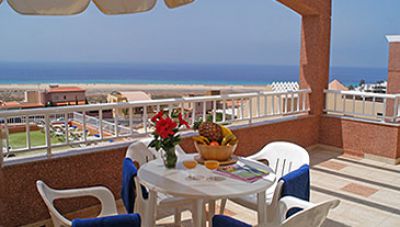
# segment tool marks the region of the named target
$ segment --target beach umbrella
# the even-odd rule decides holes
[[[81,13],[86,10],[91,0],[8,0],[9,5],[18,13],[26,15],[72,15]],[[130,14],[148,11],[152,9],[155,5],[157,0],[93,0],[98,9],[105,14],[111,15],[124,14]],[[188,4],[195,0],[164,0],[164,1],[168,8],[174,8]],[[1,4],[2,0],[0,0]]]

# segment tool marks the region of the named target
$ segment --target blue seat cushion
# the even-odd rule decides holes
[[[213,226],[214,227],[251,227],[251,225],[245,223],[227,216],[221,215],[215,215],[212,220]]]
[[[110,216],[97,218],[75,219],[72,222],[72,227],[140,227],[141,225],[141,219],[139,214],[124,214],[120,215]]]

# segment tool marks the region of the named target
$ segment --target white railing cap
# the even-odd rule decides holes
[[[400,35],[386,35],[386,37],[389,43],[390,42],[400,42]]]
[[[365,96],[371,97],[384,98],[395,98],[400,97],[400,94],[385,94],[369,92],[357,91],[350,91],[332,90],[327,90],[327,89],[323,91],[326,93],[333,93],[347,95]]]

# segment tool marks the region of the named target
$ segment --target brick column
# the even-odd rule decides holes
[[[311,114],[317,115],[321,115],[323,112],[325,100],[324,95],[324,89],[328,89],[329,79],[330,49],[330,39],[331,21],[330,16],[322,15],[317,16],[311,15],[302,17],[302,31],[301,42],[300,65],[300,74],[299,79],[300,85],[300,89],[310,88],[313,91],[309,97],[308,104],[310,106]]]
[[[299,80],[301,89],[310,88],[312,91],[308,101],[312,114],[319,116],[323,113],[325,100],[323,91],[328,88],[329,78],[331,27],[331,0],[277,0],[302,16],[301,46],[300,61],[300,75]]]
[[[390,94],[400,94],[400,35],[392,35],[390,36],[386,36],[386,37],[389,42],[389,57],[388,70],[388,74],[387,93]],[[395,109],[394,108],[394,101],[389,99],[387,103],[386,114],[388,117],[392,117],[394,113],[396,113]]]

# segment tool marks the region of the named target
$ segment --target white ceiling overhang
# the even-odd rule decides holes
[[[17,12],[26,15],[73,15],[81,13],[86,10],[91,0],[8,0],[9,5]],[[98,9],[105,14],[111,15],[124,14],[130,14],[143,12],[151,10],[156,5],[156,0],[93,0]],[[193,2],[195,0],[164,0],[168,8],[174,8],[188,4]],[[2,0],[0,0],[1,4]]]

